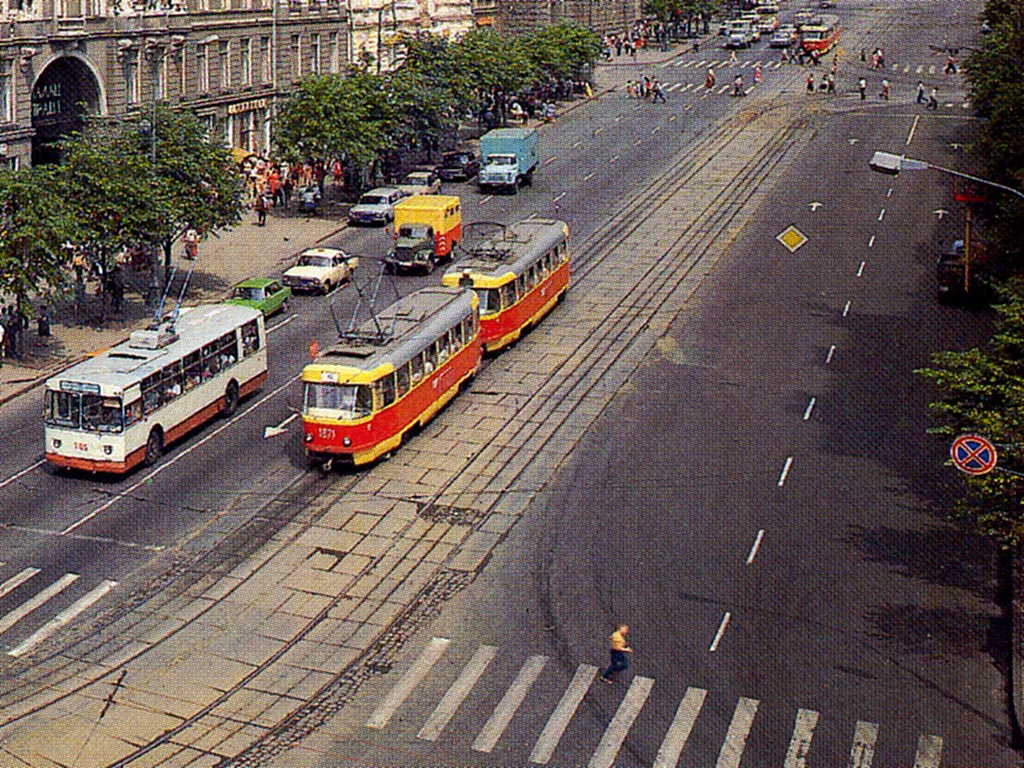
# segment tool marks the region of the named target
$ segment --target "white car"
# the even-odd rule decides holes
[[[334,288],[349,280],[359,263],[359,257],[347,254],[340,249],[328,248],[314,248],[303,251],[298,258],[296,265],[287,270],[283,276],[283,282],[293,290],[327,294]]]
[[[393,187],[377,187],[362,195],[357,204],[348,211],[348,221],[350,225],[363,224],[374,224],[385,225],[394,219],[394,206],[406,195],[400,189]]]
[[[441,180],[437,172],[422,170],[410,172],[399,184],[398,188],[404,192],[407,196],[436,194],[440,194],[441,184]]]

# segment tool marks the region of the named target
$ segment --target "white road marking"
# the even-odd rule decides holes
[[[433,637],[413,665],[394,686],[366,723],[367,727],[378,729],[384,728],[397,710],[429,672],[447,648],[451,641],[446,638]]]
[[[587,181],[592,178],[596,175],[595,172],[591,172],[591,173],[584,177],[583,181]]]
[[[534,683],[548,660],[548,656],[534,655],[529,657],[517,676],[479,733],[472,745],[473,750],[487,753],[491,752]]]
[[[759,704],[758,700],[741,697],[738,703],[731,721],[716,764],[716,768],[738,768],[748,735]]]
[[[0,482],[0,489],[14,482],[25,475],[46,463],[44,458],[25,468],[8,478]]]
[[[876,236],[872,235],[869,240],[867,248],[873,248],[873,246],[875,242]]]
[[[793,457],[791,456],[786,459],[786,460],[783,468],[777,482],[777,486],[781,487],[784,485],[793,462]]]
[[[920,117],[919,115],[914,118],[906,140],[906,146],[910,145],[912,141],[919,123]]]
[[[917,752],[915,757],[914,768],[939,768],[942,748],[942,739],[936,736],[930,735],[921,735],[919,738]]]
[[[299,315],[292,314],[266,330],[267,334],[273,333],[283,327],[297,319]]]
[[[564,192],[562,193],[561,193],[553,199],[553,202],[556,203],[560,201],[561,199],[565,197],[566,193]]]
[[[810,747],[813,735],[819,716],[819,712],[800,708],[797,714],[794,729],[784,762],[783,768],[806,768],[807,763],[805,758]]]
[[[68,573],[26,601],[0,619],[0,634],[4,633],[20,620],[58,594],[80,578],[80,574]]]
[[[642,143],[642,139],[637,139],[634,143],[634,147],[639,147]]]
[[[854,739],[848,768],[871,768],[876,740],[878,735],[878,725],[870,722],[858,721],[855,728]]]
[[[915,70],[916,75],[917,74],[921,74],[923,72],[924,66],[925,65],[918,65]]]
[[[601,126],[596,129],[595,128],[594,135],[596,135],[603,131],[605,127]]]
[[[654,684],[653,678],[637,676],[632,680],[628,690],[616,713],[606,729],[598,746],[588,764],[588,768],[611,768],[620,749],[633,723],[647,699]]]
[[[731,618],[731,612],[725,612],[715,636],[709,648],[709,652],[715,652],[724,636],[724,634]]]
[[[675,115],[671,115],[669,118],[669,122],[672,122],[676,120],[677,118],[677,116]]]
[[[731,86],[727,84],[727,85],[722,86],[720,90],[719,89],[718,94],[723,94],[728,91]]]
[[[686,743],[701,709],[707,693],[706,689],[688,687],[686,692],[677,709],[674,719],[667,732],[653,764],[653,768],[676,768],[682,751]]]
[[[882,221],[884,220],[885,212],[886,214],[886,209],[882,208],[878,216],[877,221],[881,222]]]
[[[831,345],[829,350],[826,356],[825,363],[826,365],[831,363],[836,350],[836,345]]]
[[[609,163],[612,164],[616,163],[620,158],[620,156],[616,155],[609,160]]]
[[[673,92],[678,89],[684,84],[681,82],[677,82],[665,89],[668,92]]]
[[[893,187],[889,187],[886,193],[886,198],[891,198],[893,191]]]
[[[746,559],[746,564],[749,565],[753,563],[757,555],[765,533],[765,529],[759,529],[755,539]]]
[[[930,65],[928,69],[929,76],[930,75],[934,75],[936,72],[936,66],[934,65]]]
[[[741,67],[739,68],[744,68],[750,65],[752,63],[748,60],[744,60],[739,66]]]
[[[545,160],[544,162],[540,165],[545,166],[553,162],[557,159],[557,156],[552,156]]]
[[[651,133],[653,134],[658,132],[661,130],[661,126],[656,126],[652,129]]]
[[[862,277],[865,268],[866,262],[862,261],[860,264],[857,272],[856,275],[858,278]]]
[[[94,604],[109,592],[118,582],[110,580],[104,580],[100,585],[59,613],[42,627],[13,649],[9,651],[8,655],[16,658],[26,654]]]
[[[816,398],[812,396],[810,399],[808,404],[803,415],[803,420],[805,421],[809,420],[810,417],[816,402]]]
[[[582,146],[582,141],[577,141],[570,147],[574,149]]]
[[[448,690],[418,734],[419,739],[435,741],[449,722],[496,655],[498,647],[487,645],[481,645],[456,680]]]
[[[40,572],[40,568],[28,567],[23,570],[19,573],[5,581],[0,587],[0,598],[2,598],[11,592],[23,583]]]
[[[844,318],[848,316],[851,306],[851,301],[848,300],[845,305],[844,308],[842,315]]]
[[[577,669],[572,680],[546,724],[531,753],[529,759],[532,763],[547,764],[571,720],[596,676],[598,667],[587,664],[580,664]]]
[[[687,83],[683,89],[681,90],[684,92],[690,90],[690,89],[695,87],[696,83]]]
[[[493,195],[487,195],[480,199],[479,204],[485,204],[491,200],[492,198],[493,200]]]
[[[701,60],[693,66],[697,67],[703,67],[707,62],[707,60]]]

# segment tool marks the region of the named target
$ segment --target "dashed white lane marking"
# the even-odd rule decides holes
[[[634,147],[638,147],[642,144],[642,140],[641,139],[637,139],[634,143]]]
[[[731,86],[727,84],[723,86],[718,90],[718,94],[723,94],[727,92]]]
[[[25,475],[45,464],[45,459],[42,459],[18,472],[10,477],[0,481],[0,489],[14,482]]]
[[[851,302],[852,301],[848,300],[845,305],[843,310],[842,317],[847,317],[851,308]]]
[[[784,762],[783,768],[807,768],[806,757],[819,716],[819,712],[800,708],[797,714],[794,729]]]
[[[658,132],[661,130],[661,126],[656,126],[652,129],[651,133],[653,134]]]
[[[558,202],[565,197],[566,193],[564,192],[562,193],[561,193],[553,199],[553,202],[557,203]]]
[[[919,738],[917,752],[915,757],[914,768],[939,768],[942,748],[942,739],[936,736],[930,735],[921,735]]]
[[[26,601],[0,619],[0,634],[4,633],[20,620],[58,594],[80,578],[80,574],[68,573]]]
[[[684,92],[690,90],[690,89],[695,87],[695,83],[687,83],[683,89],[681,90]]]
[[[876,236],[872,235],[869,240],[867,248],[873,248],[873,246],[875,242]]]
[[[707,65],[707,60],[700,60],[696,65],[695,63],[695,67],[703,67],[706,63]]]
[[[866,262],[862,260],[857,271],[856,276],[859,278],[863,276],[863,273],[865,268]]]
[[[906,146],[910,146],[916,131],[920,118],[918,114],[914,119],[910,128],[908,134],[906,141]]]
[[[28,638],[7,653],[8,655],[17,658],[29,652],[94,604],[109,592],[118,582],[110,580],[104,580],[101,584],[58,614]]]
[[[430,671],[447,648],[451,641],[446,638],[433,637],[413,665],[388,693],[384,700],[371,715],[366,724],[369,728],[382,729],[387,725],[393,715]]]
[[[684,84],[681,82],[677,82],[666,89],[667,92],[673,92],[680,88]]]
[[[582,141],[578,141],[571,145],[572,149],[578,148],[582,146]]]
[[[597,128],[594,131],[594,135],[596,135],[603,131],[604,129],[604,127],[602,126]]]
[[[493,195],[487,195],[480,199],[480,205],[485,204],[491,200],[492,198],[493,200]]]
[[[886,196],[887,198],[891,198],[893,192],[893,188],[891,187],[887,189]]]
[[[805,421],[809,420],[813,410],[816,402],[816,398],[812,396],[804,412],[803,416],[803,420]]]
[[[836,345],[831,345],[829,350],[824,361],[826,365],[830,364],[836,351]]]
[[[731,618],[731,612],[725,612],[721,621],[718,629],[709,648],[709,652],[716,652],[719,645],[724,635]]]
[[[28,567],[19,573],[5,581],[0,587],[0,598],[2,598],[11,592],[23,583],[40,572],[39,568]]]
[[[759,704],[758,700],[741,697],[738,703],[729,727],[716,764],[716,768],[738,768],[743,751]]]
[[[625,696],[612,720],[606,729],[598,746],[588,764],[588,768],[611,768],[620,749],[633,723],[647,699],[654,684],[653,678],[635,676]]]
[[[617,155],[609,159],[609,163],[612,164],[616,163],[620,158],[620,157],[621,156]]]
[[[583,181],[587,181],[594,177],[596,175],[595,171],[588,174],[588,175],[584,177]]]
[[[417,735],[419,739],[435,741],[450,721],[497,653],[497,646],[481,645],[456,680],[448,690]]]
[[[928,74],[933,76],[936,72],[936,66],[931,64],[928,68]]]
[[[878,216],[877,221],[881,222],[883,221],[885,216],[886,210],[885,208],[882,208]]]
[[[675,115],[671,115],[669,118],[669,122],[674,122],[677,118],[677,116]]]
[[[745,68],[751,64],[752,62],[748,61],[750,60],[745,60],[740,64],[740,68]]]
[[[757,555],[765,534],[765,530],[760,528],[748,554],[745,562],[748,566],[753,563]]]
[[[598,670],[596,666],[581,663],[577,669],[572,680],[545,726],[530,755],[530,762],[538,764],[547,764],[571,720],[596,676]]]
[[[790,470],[793,463],[793,457],[789,456],[786,460],[777,482],[777,487],[782,487],[787,479]]]
[[[922,73],[924,69],[924,65],[918,65],[915,70],[916,75],[917,74],[921,74]]]
[[[667,732],[653,764],[653,768],[676,768],[682,751],[686,743],[701,709],[707,693],[706,689],[688,687],[686,692],[677,709],[674,719]]]
[[[613,122],[615,122],[616,123],[622,120],[624,116],[621,115],[614,117]]]
[[[483,727],[472,745],[473,750],[487,753],[491,752],[510,722],[512,718],[541,672],[548,659],[545,655],[535,655],[529,657],[517,676]]]
[[[870,722],[858,721],[855,728],[854,738],[848,768],[871,768],[878,734],[878,725]]]
[[[542,164],[542,166],[545,166],[549,164],[554,162],[557,158],[556,156],[552,156],[545,160]]]
[[[292,322],[298,318],[298,315],[293,314],[279,322],[274,325],[267,328],[267,335],[276,331]]]

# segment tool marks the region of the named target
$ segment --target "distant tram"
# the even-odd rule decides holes
[[[303,370],[304,393],[302,406],[303,438],[308,461],[314,465],[337,459],[355,465],[367,464],[397,449],[411,430],[424,425],[478,372],[482,355],[479,333],[479,299],[470,289],[439,287],[425,288],[404,297],[323,352]]]
[[[501,233],[476,247],[469,258],[448,269],[442,280],[444,286],[471,286],[480,298],[481,341],[486,351],[493,352],[517,340],[524,331],[538,323],[564,295],[569,286],[570,270],[569,229],[564,221],[549,219],[527,219],[509,226]]]
[[[166,446],[219,414],[233,415],[240,399],[256,390],[267,378],[266,334],[262,312],[248,307],[220,303],[185,310],[173,325],[165,323],[154,329],[132,332],[130,339],[47,380],[45,387],[44,416],[45,459],[56,467],[115,474],[124,473],[138,465],[156,463]]]
[[[814,20],[811,24],[803,25],[800,32],[801,37],[800,44],[803,51],[809,54],[816,50],[822,56],[837,44],[840,34],[840,28],[837,16],[824,16],[819,19]]]

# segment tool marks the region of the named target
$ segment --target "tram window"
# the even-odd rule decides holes
[[[436,342],[433,342],[430,346],[421,353],[423,360],[423,368],[426,375],[430,374],[436,369],[438,361],[437,354]]]
[[[501,297],[498,289],[476,289],[480,301],[479,310],[481,314],[491,314],[500,311],[501,307]]]
[[[397,368],[395,376],[396,380],[396,389],[397,397],[403,397],[410,389],[410,363],[404,363]]]
[[[260,349],[260,341],[258,325],[258,321],[254,320],[242,326],[243,352],[243,356],[248,356]]]
[[[454,355],[462,346],[460,325],[448,330],[448,343],[450,354]]]
[[[381,407],[386,407],[394,403],[396,396],[395,374],[391,373],[383,376],[379,381],[380,387]]]
[[[411,380],[414,387],[417,384],[422,380],[424,372],[422,352],[414,356],[410,362],[411,374]]]
[[[501,303],[503,308],[507,308],[513,305],[516,300],[516,288],[515,283],[511,282],[501,287]]]

